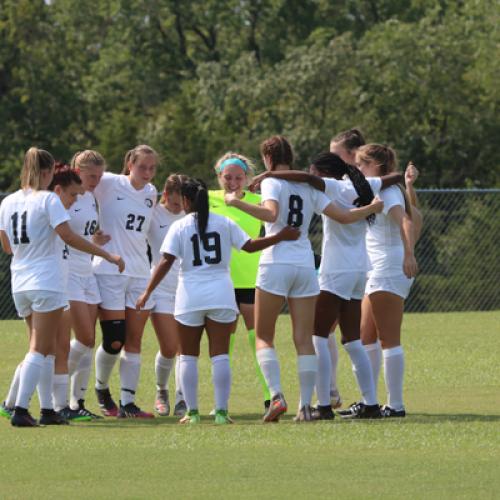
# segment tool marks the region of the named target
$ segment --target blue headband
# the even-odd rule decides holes
[[[222,162],[218,169],[219,173],[221,173],[224,169],[226,167],[229,165],[237,165],[241,167],[246,174],[248,171],[248,167],[245,162],[238,158],[234,158],[229,158]]]

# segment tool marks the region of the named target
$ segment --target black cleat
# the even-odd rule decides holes
[[[67,425],[70,423],[63,416],[56,412],[52,409],[41,409],[41,414],[39,422],[40,424],[45,426],[52,425]]]
[[[123,406],[122,406],[120,402],[120,409],[118,414],[118,418],[132,418],[147,419],[151,419],[155,416],[151,413],[143,411],[133,403],[129,403]]]
[[[312,409],[312,416],[313,420],[333,420],[335,416],[331,405],[324,405],[326,406],[317,405],[317,407]]]
[[[187,411],[187,406],[184,400],[180,400],[175,404],[174,411],[173,415],[175,416],[184,417]]]
[[[77,422],[82,421],[88,421],[92,420],[89,416],[85,416],[80,414],[79,410],[73,410],[68,406],[64,408],[57,412],[62,418],[68,421],[73,421]]]
[[[387,405],[385,405],[381,407],[381,414],[383,418],[402,418],[406,416],[406,413],[404,408],[400,410],[396,410],[391,407]]]
[[[338,413],[342,418],[347,419],[378,419],[382,417],[379,405],[366,405],[361,402],[353,403],[348,409],[339,411]]]
[[[20,407],[16,407],[13,412],[11,420],[11,425],[18,427],[38,427],[39,425],[37,421],[29,414],[28,410]]]
[[[109,388],[103,389],[96,389],[95,390],[98,401],[99,406],[104,416],[117,417],[119,412],[117,406],[112,397],[110,393]]]
[[[78,405],[79,407],[77,411],[78,411],[81,416],[91,417],[89,418],[93,420],[103,419],[103,417],[92,412],[86,408],[85,409],[84,401],[85,400],[82,399],[78,400]]]
[[[312,409],[310,405],[304,405],[299,411],[295,417],[294,416],[294,421],[297,422],[309,422],[313,421]]]

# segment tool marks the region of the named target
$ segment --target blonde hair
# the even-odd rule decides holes
[[[71,168],[80,170],[96,166],[101,167],[106,170],[106,162],[103,156],[98,152],[94,150],[83,150],[85,151],[80,151],[74,154],[70,162]]]
[[[157,164],[159,163],[159,157],[157,153],[154,149],[147,145],[139,145],[134,148],[128,151],[125,156],[123,165],[122,174],[128,175],[130,172],[129,163],[135,164],[139,157],[145,155],[153,155],[155,159]]]
[[[255,174],[255,165],[251,160],[244,156],[240,154],[232,152],[227,152],[221,157],[217,160],[214,168],[218,178],[222,173],[220,170],[221,165],[227,160],[233,159],[237,159],[241,161],[246,165],[247,169],[245,172],[248,182],[252,179]]]
[[[40,179],[42,170],[50,170],[54,167],[55,161],[51,154],[43,149],[39,149],[35,147],[31,147],[25,154],[24,161],[20,177],[21,181],[21,186],[23,189],[28,187],[38,191],[40,188]]]
[[[365,161],[375,161],[378,165],[380,169],[380,175],[382,176],[396,171],[398,166],[398,161],[396,153],[391,147],[379,144],[367,144],[358,148],[356,152],[356,158]],[[402,184],[397,184],[404,197],[405,203],[405,210],[409,217],[412,218],[412,213],[411,204],[408,198],[405,188]]]
[[[160,199],[160,203],[164,204],[166,200],[166,196],[173,193],[177,193],[181,194],[182,185],[190,178],[186,175],[180,174],[172,174],[168,176],[168,177],[165,183],[162,194]]]

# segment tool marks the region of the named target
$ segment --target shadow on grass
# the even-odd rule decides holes
[[[408,421],[412,423],[418,423],[423,424],[427,423],[448,422],[500,422],[500,415],[489,414],[474,414],[470,413],[456,414],[428,413],[410,413],[408,416]]]

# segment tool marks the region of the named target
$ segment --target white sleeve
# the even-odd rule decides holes
[[[232,220],[228,219],[229,228],[231,245],[239,251],[245,243],[251,239],[249,235],[244,231]]]
[[[48,215],[49,223],[52,228],[55,228],[62,223],[70,220],[70,216],[62,204],[59,197],[56,194],[52,193],[47,197],[46,204],[46,208]]]
[[[279,202],[279,198],[281,190],[281,183],[275,179],[271,178],[265,178],[261,184],[261,202],[268,200],[273,200]]]
[[[93,194],[98,202],[106,198],[108,194],[112,191],[114,184],[119,176],[110,172],[104,172],[104,173],[99,183],[94,190]]]
[[[331,200],[335,200],[339,198],[340,197],[339,193],[339,189],[340,187],[339,183],[340,182],[335,179],[329,178],[323,178],[323,180],[325,184],[325,195]]]
[[[369,183],[375,196],[379,194],[381,190],[382,186],[382,181],[380,177],[367,177],[366,179]]]
[[[160,254],[169,254],[175,256],[176,258],[180,258],[182,253],[181,244],[180,232],[178,224],[175,223],[170,226],[162,244],[160,248]]]
[[[331,202],[331,200],[324,193],[320,191],[314,190],[315,195],[314,196],[314,210],[316,214],[321,215],[325,209]]]
[[[6,219],[6,211],[5,207],[6,205],[5,201],[6,197],[2,202],[0,206],[0,230],[2,230],[7,231],[8,227],[8,222]]]
[[[392,186],[382,191],[381,192],[381,198],[384,202],[383,214],[386,215],[388,214],[389,210],[395,206],[399,205],[405,208],[404,196],[401,192],[400,188],[396,186]]]

